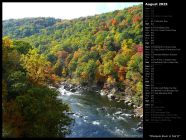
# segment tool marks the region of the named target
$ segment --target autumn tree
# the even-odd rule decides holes
[[[50,69],[49,70],[50,63],[46,59],[44,55],[40,54],[37,49],[30,50],[25,54],[21,51],[17,51],[16,48],[20,46],[12,46],[12,41],[8,38],[4,38],[2,46],[3,46],[3,64],[4,74],[2,82],[2,97],[3,101],[2,108],[2,125],[3,123],[2,136],[5,137],[65,137],[66,134],[70,132],[69,128],[67,126],[71,124],[71,119],[64,112],[69,110],[68,106],[62,103],[62,101],[57,99],[59,93],[54,89],[49,89],[45,83],[49,78],[48,76],[51,76]],[[21,57],[21,66],[20,63],[20,55]],[[58,130],[60,126],[60,131]]]
[[[28,52],[28,54],[24,55],[22,55],[21,60],[22,65],[23,67],[27,72],[27,74],[29,78],[32,82],[34,84],[45,85],[49,79],[50,75],[49,74],[51,73],[50,66],[50,62],[47,61],[45,56],[43,54],[39,54],[39,51],[37,49],[33,49]]]

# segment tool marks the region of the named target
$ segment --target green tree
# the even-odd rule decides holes
[[[104,70],[103,71],[104,75],[110,75],[114,73],[114,64],[112,60],[107,61],[109,62],[104,63]]]
[[[102,45],[107,34],[106,32],[99,32],[96,38],[95,43],[99,45],[99,44]]]
[[[130,60],[130,56],[129,55],[117,54],[114,59],[114,63],[120,67],[122,66],[126,66],[129,60]]]
[[[137,53],[131,57],[131,59],[128,64],[128,70],[139,72],[141,74],[143,74],[143,55],[141,55]]]
[[[32,47],[29,43],[22,41],[18,40],[14,40],[16,41],[13,41],[13,44],[15,48],[19,53],[24,54],[28,53],[29,50],[33,48]]]
[[[93,82],[95,78],[96,68],[97,67],[96,62],[92,59],[91,59],[87,62],[88,63],[84,62],[77,66],[76,70],[76,74],[79,79],[80,84],[81,83],[85,83],[89,84]]]

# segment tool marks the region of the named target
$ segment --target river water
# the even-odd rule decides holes
[[[126,106],[122,103],[117,103],[119,102],[109,100],[106,96],[101,96],[99,93],[95,92],[89,92],[83,93],[77,92],[73,93],[65,90],[63,86],[62,86],[58,89],[62,95],[58,96],[66,103],[70,106],[71,110],[74,114],[69,115],[75,120],[71,127],[72,133],[66,136],[67,137],[73,138],[84,137],[98,137],[102,138],[107,137],[143,137],[143,133],[141,132],[136,131],[137,125],[140,121],[139,119],[131,117],[132,113],[133,114],[131,109]]]

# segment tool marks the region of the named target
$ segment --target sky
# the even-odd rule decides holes
[[[113,2],[107,3],[109,2],[102,3],[104,2],[94,3],[74,3],[63,3],[28,3],[30,2],[23,3],[3,2],[2,9],[3,7],[3,20],[12,19],[16,19],[32,17],[51,17],[63,19],[72,19],[81,17],[92,16],[96,14],[99,14],[116,10],[120,10],[131,6],[140,4],[142,3],[126,2],[117,3],[119,2]]]

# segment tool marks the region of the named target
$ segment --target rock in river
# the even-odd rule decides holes
[[[102,108],[97,108],[97,110],[99,110],[106,111],[106,107],[100,107]]]
[[[126,105],[131,106],[132,106],[132,103],[130,102]]]
[[[135,129],[137,130],[135,131],[142,132],[143,132],[143,127],[139,127]]]
[[[77,89],[73,88],[69,90],[72,92],[76,92],[76,90]]]
[[[106,96],[110,99],[115,99],[116,98],[115,95],[111,94],[109,94]]]
[[[138,127],[142,127],[143,126],[143,122],[142,121],[137,124]]]
[[[118,115],[123,113],[120,111],[116,112],[115,115]]]

